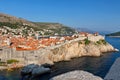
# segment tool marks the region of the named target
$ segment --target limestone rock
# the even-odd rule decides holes
[[[76,71],[69,72],[64,74],[59,75],[50,79],[51,80],[103,80],[103,79],[97,76],[95,76],[92,74],[88,72],[76,70]]]
[[[39,66],[41,67],[34,68],[32,72],[32,76],[36,76],[46,73],[50,72],[50,68],[44,68],[43,66]]]
[[[24,75],[31,74],[31,73],[35,67],[36,68],[40,66],[39,65],[31,64],[29,65],[28,65],[23,68],[22,67],[21,74]]]
[[[39,67],[39,65],[31,64],[29,65],[24,67],[21,71],[21,75],[24,75],[22,76],[27,75],[36,76],[41,75],[45,73],[46,73],[50,72],[50,68],[44,68],[44,67],[40,65]]]

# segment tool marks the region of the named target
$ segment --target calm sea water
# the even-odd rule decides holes
[[[94,74],[103,78],[104,78],[106,74],[114,62],[119,56],[120,58],[120,52],[115,52],[111,53],[104,53],[102,56],[98,57],[85,57],[75,58],[69,61],[63,62],[59,62],[55,63],[55,64],[52,68],[52,72],[50,74],[46,74],[38,77],[35,79],[33,80],[49,80],[49,78],[50,78],[57,75],[67,72],[75,70],[82,70],[90,72]],[[5,71],[0,71],[0,76],[2,76],[6,78],[8,79],[6,80],[22,80],[21,76],[20,75],[20,70],[16,70],[11,72]],[[105,39],[115,47],[119,49],[120,51],[120,38],[108,38],[108,37]],[[4,80],[3,78],[2,80]]]

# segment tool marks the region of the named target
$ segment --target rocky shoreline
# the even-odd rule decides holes
[[[53,77],[50,79],[48,80],[103,80],[103,79],[88,72],[80,70],[74,70],[76,71],[71,71],[57,76]],[[23,80],[30,80],[28,79],[33,80],[34,80],[35,77],[40,76],[47,73],[51,73],[51,72],[50,68],[46,67],[45,67],[41,65],[29,64],[31,65],[26,66],[21,70],[21,74],[23,78]]]
[[[70,41],[61,45],[56,46],[52,47],[50,47],[45,50],[47,53],[40,53],[42,54],[41,58],[39,62],[41,64],[47,63],[49,64],[53,64],[55,62],[67,60],[70,60],[71,58],[85,56],[97,56],[95,57],[101,56],[104,52],[108,52],[117,51],[113,46],[108,43],[104,44],[95,44],[95,42],[92,42],[86,45],[85,46],[84,41],[82,45],[81,43],[79,39],[79,38],[73,41]]]
[[[27,78],[32,80],[34,78],[43,74],[50,73],[51,72],[50,68],[42,66],[42,65],[31,64],[29,65],[28,65],[22,68],[21,73],[21,74],[24,79],[24,80],[28,79]]]
[[[116,49],[111,46],[113,45],[110,45],[110,44],[106,42],[105,44],[101,43],[102,44],[95,44],[95,42],[92,42],[86,45],[85,44],[81,44],[79,39],[77,39],[73,41],[70,41],[67,43],[60,45],[52,47],[47,47],[49,48],[45,50],[47,51],[46,52],[48,51],[46,50],[51,50],[49,51],[48,52],[49,52],[47,56],[46,54],[48,53],[44,54],[45,53],[40,54],[42,55],[41,57],[42,59],[40,60],[40,64],[44,64],[45,63],[49,64],[60,61],[65,60],[69,60],[74,57],[89,56],[99,56],[103,54],[104,52],[117,51]],[[86,79],[90,77],[88,76],[86,77],[85,78],[85,79],[83,78],[85,77],[78,77],[78,80],[85,80]],[[100,78],[96,78],[94,77],[89,80],[103,80]],[[55,78],[50,79],[53,80],[60,80],[64,79],[63,77],[61,78],[60,79],[55,77]],[[39,75],[41,75],[42,72],[44,75],[44,71],[39,73],[41,74]],[[84,72],[83,73],[81,72],[81,76],[85,76],[84,75],[82,75]],[[87,75],[87,72],[84,74]],[[93,75],[90,75],[91,78]],[[75,80],[73,79],[71,78],[71,80]],[[27,70],[26,68],[25,72]],[[79,72],[80,71],[76,72],[79,73]],[[69,77],[71,75],[70,73]],[[67,80],[66,77],[65,80]],[[36,70],[38,71],[40,70]],[[37,73],[39,72],[35,72]],[[77,80],[77,77],[76,78]]]
[[[55,46],[51,46],[41,49],[33,51],[16,51],[15,49],[7,48],[3,48],[0,55],[1,55],[1,60],[5,61],[6,60],[11,59],[15,59],[19,60],[19,64],[26,66],[33,63],[36,64],[42,65],[49,64],[53,65],[54,63],[55,62],[69,60],[72,58],[76,57],[89,56],[96,56],[96,57],[100,56],[105,53],[103,52],[108,52],[117,51],[114,47],[107,42],[105,40],[103,36],[96,36],[92,37],[80,37],[73,40],[67,41],[66,42]],[[27,71],[31,70],[30,75],[34,72],[36,75],[36,73],[40,75],[50,71],[50,70],[48,67],[46,71],[46,69],[43,65],[43,67],[38,66],[40,67],[35,68],[35,69],[33,68],[29,69],[28,67],[26,68],[25,69],[23,72],[25,71],[27,74],[26,70],[29,70]]]
[[[49,80],[103,80],[103,79],[88,72],[80,70],[76,70],[74,71],[68,72],[54,77]]]
[[[103,52],[108,52],[119,51],[116,49],[111,45],[107,42],[105,40],[103,36],[93,36],[95,37],[91,36],[93,37],[79,37],[73,40],[67,41],[66,42],[55,46],[51,46],[37,50],[31,51],[17,51],[13,48],[2,48],[2,50],[0,52],[0,57],[1,61],[5,61],[11,59],[15,59],[19,61],[19,65],[20,64],[25,66],[33,63],[36,64],[54,64],[54,62],[69,60],[72,58],[76,57],[89,56],[97,56],[97,57],[102,55],[103,54],[105,53]]]

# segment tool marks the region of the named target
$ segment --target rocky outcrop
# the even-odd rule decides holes
[[[28,75],[32,77],[37,77],[35,76],[41,75],[47,73],[51,72],[50,71],[50,68],[46,68],[40,65],[39,67],[39,65],[31,64],[29,65],[28,65],[23,68],[22,67],[21,74],[23,76],[27,76],[25,75],[29,76]]]
[[[26,65],[34,63],[37,64],[46,64],[44,63],[53,64],[55,62],[61,61],[64,60],[70,60],[71,58],[85,56],[99,56],[103,54],[103,52],[115,51],[114,47],[108,43],[103,40],[100,40],[102,38],[97,39],[99,40],[101,41],[95,41],[95,40],[93,41],[86,40],[85,41],[86,37],[79,37],[81,38],[77,38],[73,40],[67,41],[64,43],[58,45],[46,47],[46,48],[41,49],[33,51],[16,51],[15,49],[7,48],[3,48],[0,52],[0,57],[2,61],[5,61],[9,59],[16,59],[20,61],[20,63]],[[90,40],[93,40],[93,38],[94,37],[90,38]]]
[[[95,76],[92,74],[88,72],[82,71],[76,71],[78,70],[70,72],[60,75],[59,75],[50,79],[51,80],[103,80],[103,79],[97,76]]]
[[[73,41],[69,42],[65,44],[60,46],[55,46],[57,47],[47,49],[47,51],[50,53],[46,54],[43,53],[41,58],[43,58],[45,59],[41,59],[40,62],[40,63],[45,62],[45,63],[49,62],[51,63],[60,61],[65,60],[69,60],[74,57],[89,56],[99,56],[103,54],[103,52],[115,51],[115,50],[109,43],[103,44],[98,44],[100,45],[93,43],[95,42],[91,42],[91,43],[86,45],[84,44],[80,44],[79,41]]]

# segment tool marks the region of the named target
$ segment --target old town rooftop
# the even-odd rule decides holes
[[[64,37],[53,36],[46,38],[34,39],[36,38],[30,37],[28,36],[27,38],[23,37],[14,37],[16,36],[11,37],[8,35],[4,35],[6,36],[2,35],[0,37],[0,45],[1,47],[6,46],[10,48],[14,48],[19,51],[24,50],[36,50],[41,48],[45,48],[45,47],[57,45],[65,42],[68,41],[72,40],[79,37],[84,37],[93,36],[97,36],[98,34],[99,33],[92,34],[84,32],[81,32],[81,33],[70,36],[62,36]]]

